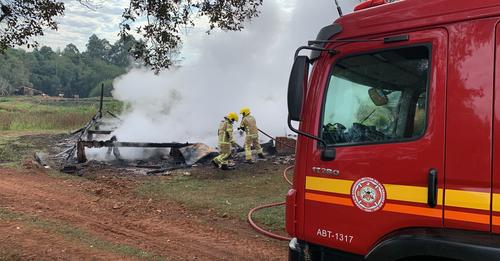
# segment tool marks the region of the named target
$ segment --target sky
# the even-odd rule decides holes
[[[63,50],[66,45],[72,43],[76,45],[80,51],[86,50],[85,45],[92,34],[96,34],[100,38],[107,39],[110,43],[114,43],[118,38],[119,24],[122,20],[121,15],[123,11],[129,4],[129,0],[91,0],[95,8],[90,9],[82,5],[77,0],[63,0],[66,8],[63,16],[57,18],[58,24],[58,31],[46,31],[44,36],[38,38],[40,45],[46,45],[52,47],[54,50],[59,49]],[[184,41],[185,47],[188,51],[184,53],[184,56],[190,57],[190,53],[198,51],[191,49],[190,35],[206,31],[207,25],[203,21],[199,21],[199,27],[194,29],[187,30],[184,36]],[[296,5],[296,0],[276,0],[281,10],[285,13],[292,13]],[[356,0],[339,0],[340,4],[345,8],[344,13],[352,11],[351,3]],[[310,2],[322,1],[324,0],[315,0]],[[332,4],[333,7],[333,0],[331,0]]]
[[[80,51],[85,51],[85,45],[92,34],[96,34],[100,38],[105,38],[111,43],[115,42],[118,38],[119,24],[122,20],[121,15],[127,6],[128,8],[129,0],[92,0],[91,9],[84,6],[75,0],[62,0],[65,4],[65,10],[64,15],[56,19],[58,22],[58,31],[46,31],[43,37],[38,38],[40,45],[46,45],[56,49],[63,49],[67,44],[72,43],[76,45]],[[286,0],[279,0],[282,9],[291,11],[294,5],[294,1]],[[200,28],[192,29],[188,30],[189,32],[206,31],[206,23],[199,20]],[[189,35],[184,35],[186,39]]]
[[[46,31],[44,36],[38,39],[39,45],[46,45],[56,49],[63,49],[68,44],[72,43],[76,45],[80,51],[86,50],[85,45],[92,34],[96,34],[100,38],[104,38],[112,43],[118,39],[119,25],[121,21],[121,15],[123,11],[128,5],[129,0],[94,0],[96,8],[92,10],[82,5],[77,0],[62,0],[65,4],[65,10],[64,15],[56,19],[58,23],[58,31]]]

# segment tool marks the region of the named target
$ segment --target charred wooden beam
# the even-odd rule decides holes
[[[77,159],[78,163],[82,163],[87,161],[87,159],[85,153],[85,145],[82,141],[78,141],[77,144]]]
[[[102,134],[107,135],[112,133],[112,131],[110,130],[88,130],[87,133],[94,134]]]
[[[105,141],[96,141],[94,140],[90,141],[86,141],[82,140],[77,143],[84,145],[82,146],[90,148],[113,147],[126,147],[149,148],[180,148],[192,145],[193,144],[187,143],[153,143],[131,142],[127,142],[109,141],[111,140]]]
[[[190,143],[150,143],[130,142],[113,142],[112,141],[111,146],[116,147],[133,147],[162,148],[180,148],[185,147],[191,145]]]
[[[77,146],[77,158],[78,162],[82,163],[87,161],[85,154],[85,148],[100,148],[104,147],[113,148],[124,147],[147,148],[170,148],[175,149],[182,148],[193,144],[187,143],[153,143],[131,142],[119,142],[112,139],[110,140],[104,141],[86,140],[82,140],[78,141]]]

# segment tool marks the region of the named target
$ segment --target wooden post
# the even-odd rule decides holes
[[[82,141],[78,141],[77,144],[77,159],[78,163],[83,163],[87,161],[87,159],[85,153],[85,147],[83,142]]]

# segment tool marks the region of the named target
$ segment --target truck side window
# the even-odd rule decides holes
[[[414,46],[346,57],[337,61],[332,70],[327,89],[323,113],[321,136],[331,145],[344,145],[391,142],[417,138],[423,135],[426,127],[427,110],[430,46]]]

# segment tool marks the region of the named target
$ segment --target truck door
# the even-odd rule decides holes
[[[448,88],[446,144],[446,168],[444,225],[448,228],[471,229],[471,230],[490,231],[490,224],[492,165],[493,95],[495,59],[495,27],[498,19],[493,19],[483,19],[452,24],[448,27],[449,37],[449,49]]]
[[[330,145],[336,147],[336,159],[332,161],[321,161],[321,143],[310,142],[309,157],[305,176],[304,225],[303,232],[307,241],[354,253],[365,254],[382,237],[396,230],[407,227],[443,227],[444,152],[446,75],[447,57],[447,31],[442,28],[423,31],[400,34],[376,41],[342,44],[334,48],[340,53],[320,61],[324,75],[317,93],[307,99],[309,103],[321,100],[313,110],[316,115],[307,126],[318,126],[313,129]],[[428,190],[430,185],[435,190],[430,201]]]
[[[496,39],[495,46],[496,44],[495,63],[495,82],[494,109],[494,113],[493,124],[494,122],[493,134],[495,138],[493,140],[493,172],[492,209],[492,229],[493,233],[500,234],[500,139],[497,137],[500,137],[500,68],[500,24],[497,24],[496,29]]]

